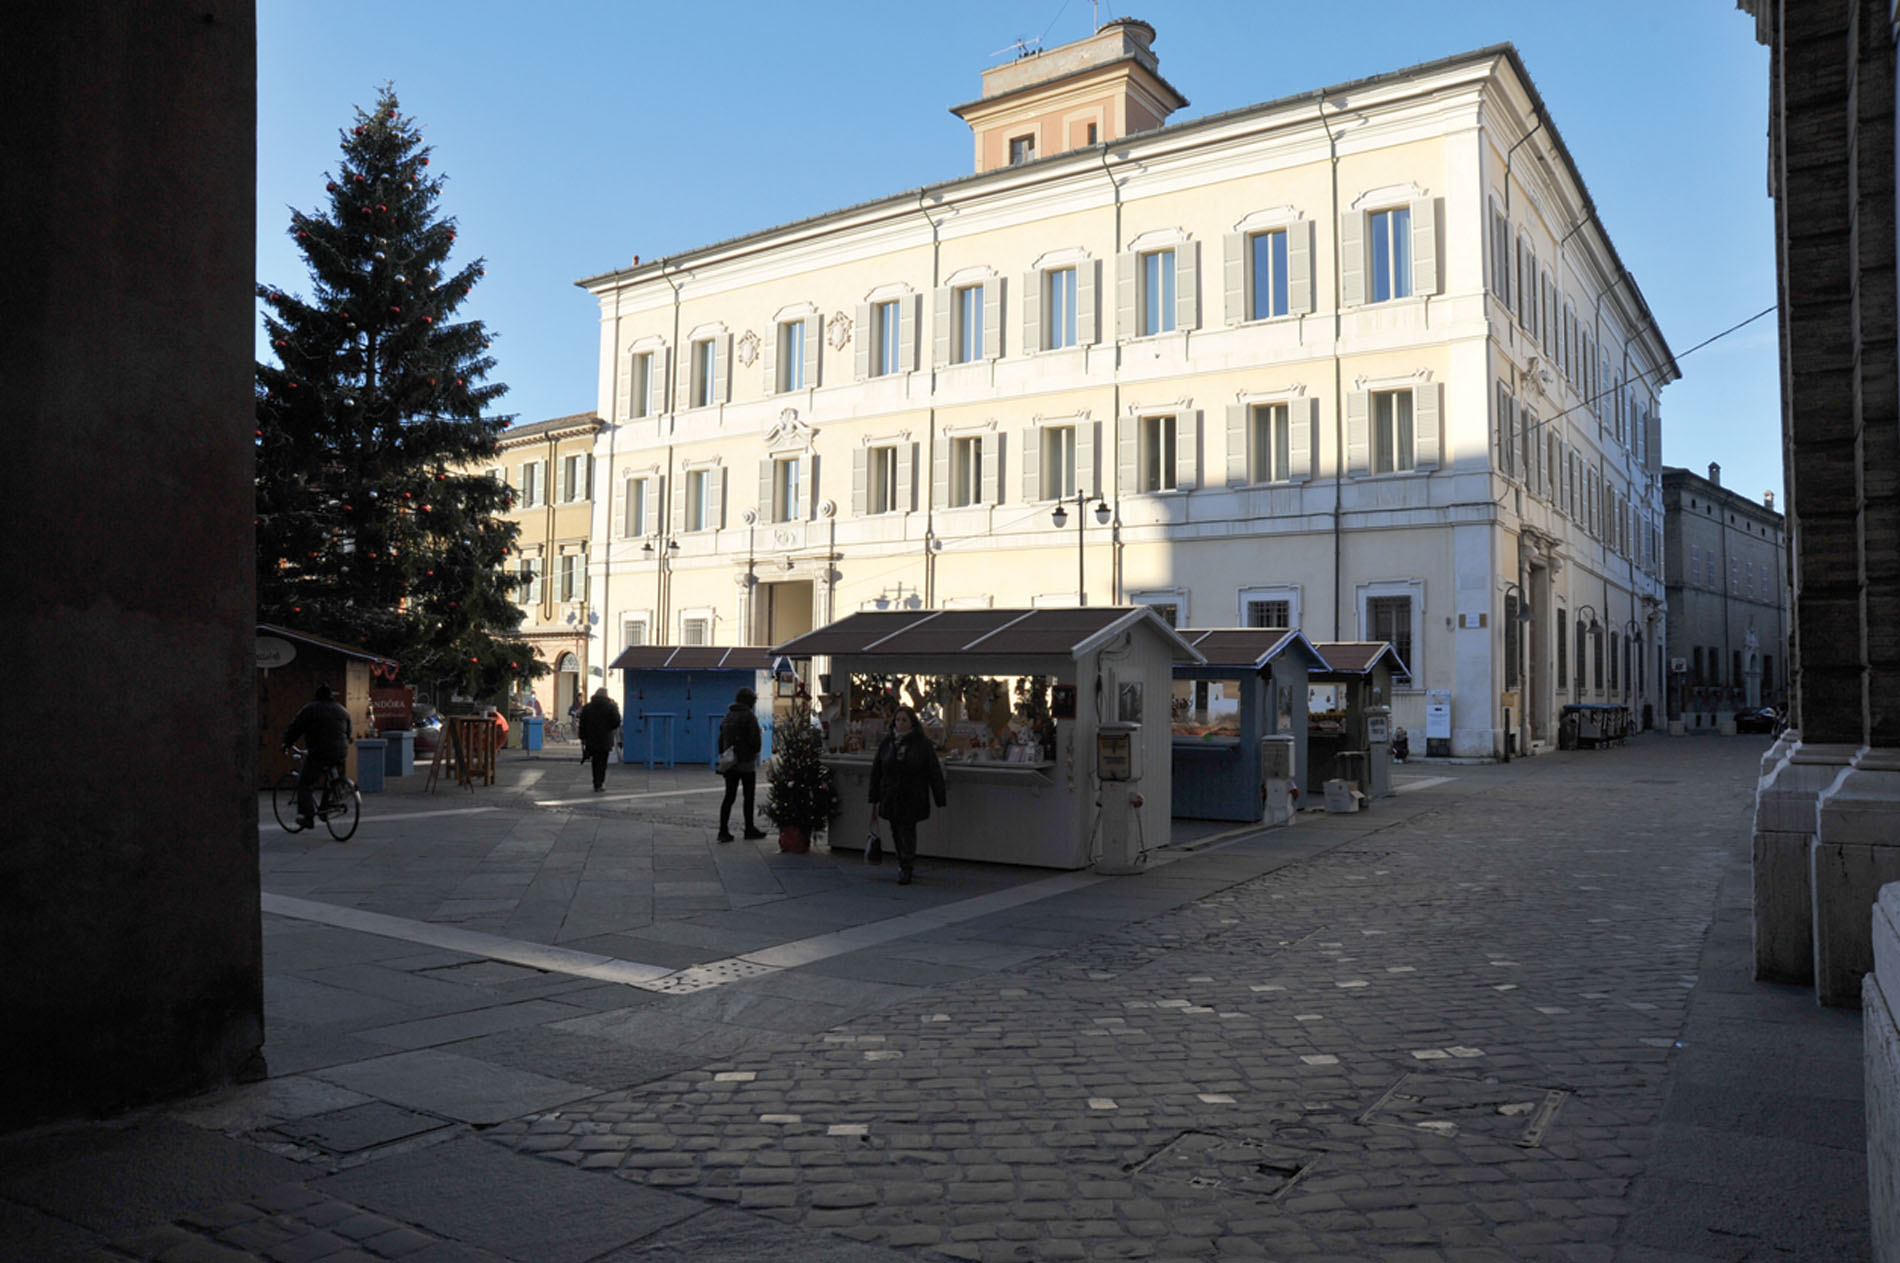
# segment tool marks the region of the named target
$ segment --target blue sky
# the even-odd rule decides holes
[[[953,5],[843,0],[803,8],[745,0],[705,8],[666,2],[508,4],[496,0],[260,0],[259,14],[258,278],[294,292],[308,292],[307,274],[286,236],[289,206],[318,209],[340,131],[386,80],[425,130],[466,257],[485,256],[488,274],[464,309],[495,333],[496,379],[511,387],[501,406],[525,423],[596,407],[598,308],[572,281],[627,264],[967,173],[973,160],[968,130],[947,108],[978,96],[980,71],[1007,58],[1017,39],[1069,42],[1092,29],[1089,0],[963,0]],[[1767,59],[1749,20],[1725,0],[1602,0],[1585,7],[1544,0],[1369,0],[1296,5],[1257,0],[1115,0],[1101,16],[1137,16],[1155,25],[1162,73],[1191,100],[1178,122],[1505,41],[1516,43],[1591,191],[1603,221],[1677,354],[1775,302],[1772,206],[1766,192]],[[1684,378],[1663,393],[1664,461],[1696,470],[1721,462],[1724,484],[1752,497],[1781,486],[1776,330],[1772,316],[1681,361]]]

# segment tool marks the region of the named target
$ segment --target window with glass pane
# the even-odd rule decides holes
[[[1249,319],[1262,319],[1285,315],[1289,310],[1287,264],[1287,232],[1282,230],[1253,234],[1249,239],[1251,284]]]
[[[1170,627],[1179,627],[1179,606],[1175,603],[1146,603],[1148,608],[1158,616]]]
[[[691,381],[691,407],[704,407],[712,404],[714,386],[716,349],[714,339],[705,339],[693,343],[691,351],[692,376]]]
[[[1047,271],[1044,279],[1045,295],[1045,349],[1061,349],[1075,346],[1077,342],[1077,272],[1074,267]]]
[[[1020,165],[1035,160],[1036,154],[1035,136],[1031,134],[1013,138],[1009,142],[1009,161],[1011,165]]]
[[[647,644],[647,625],[644,619],[628,619],[623,624],[623,648],[641,646]]]
[[[1077,457],[1076,446],[1077,432],[1074,426],[1046,427],[1042,432],[1042,495],[1049,500],[1074,496],[1078,490]]]
[[[1375,473],[1409,472],[1414,466],[1413,401],[1411,391],[1374,392],[1371,401],[1371,418],[1372,468]]]
[[[1261,483],[1287,479],[1290,475],[1290,439],[1289,406],[1285,403],[1254,405],[1251,411],[1250,459],[1250,482]]]
[[[648,479],[636,478],[628,481],[625,485],[623,527],[623,535],[635,538],[645,533],[648,487]]]
[[[1368,638],[1375,641],[1385,641],[1391,643],[1405,667],[1403,674],[1409,677],[1412,672],[1412,598],[1408,596],[1380,596],[1367,598]]]
[[[688,618],[683,620],[681,643],[687,645],[704,645],[708,643],[709,629],[708,620],[701,618]]]
[[[798,520],[803,516],[802,511],[801,461],[797,458],[785,458],[775,461],[773,473],[773,520],[780,522]]]
[[[1291,626],[1290,616],[1291,604],[1286,600],[1248,600],[1247,605],[1247,626],[1257,628],[1287,628]]]
[[[797,390],[804,388],[805,341],[806,327],[804,320],[782,322],[778,327],[777,344],[776,389],[781,392]]]
[[[1409,208],[1396,208],[1374,213],[1369,217],[1372,253],[1372,300],[1376,302],[1405,297],[1411,295],[1411,254]]]
[[[560,556],[559,585],[559,600],[566,602],[578,599],[576,580],[577,576],[578,554],[567,553]]]
[[[633,356],[631,367],[628,406],[630,416],[636,418],[648,416],[653,356],[650,352]]]
[[[1175,250],[1170,249],[1146,253],[1141,256],[1141,334],[1146,335],[1172,331],[1175,327],[1176,293]]]
[[[983,476],[983,446],[981,436],[954,439],[951,457],[951,504],[954,508],[981,503]]]
[[[983,322],[984,288],[981,284],[957,288],[953,294],[953,362],[961,363],[973,362],[983,357]]]
[[[873,340],[873,375],[886,375],[898,373],[900,366],[900,310],[898,301],[894,300],[876,304],[873,308],[873,330],[869,332]]]
[[[563,474],[565,484],[566,500],[570,502],[582,501],[589,498],[590,489],[588,485],[589,478],[588,457],[584,454],[565,456]]]
[[[522,559],[519,568],[520,585],[516,589],[516,597],[523,605],[538,605],[542,600],[541,581],[542,562],[539,558]]]
[[[1176,418],[1172,415],[1142,418],[1139,478],[1141,489],[1150,492],[1173,490],[1176,485]]]
[[[897,497],[898,447],[891,446],[870,449],[868,463],[867,510],[871,513],[888,513],[898,509]]]
[[[710,497],[712,471],[700,470],[688,473],[686,481],[686,531],[699,531],[707,529],[712,525],[711,518]]]

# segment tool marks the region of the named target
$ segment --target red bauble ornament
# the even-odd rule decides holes
[[[472,663],[478,663],[478,658],[471,656],[472,657],[468,660]]]
[[[420,159],[420,164],[425,167],[430,165],[430,159],[426,156]]]
[[[400,314],[401,310],[400,306],[394,306],[392,305],[389,310],[393,313]]]
[[[287,340],[279,339],[274,342],[274,345],[280,349],[288,346]]]
[[[425,316],[423,319],[425,324],[433,324],[433,318],[429,316]]]
[[[387,211],[387,205],[378,203],[375,209],[380,213]]]

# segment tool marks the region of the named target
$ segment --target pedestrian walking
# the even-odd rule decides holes
[[[591,763],[594,792],[604,791],[605,766],[612,747],[614,734],[622,726],[622,718],[619,710],[604,687],[597,690],[590,701],[579,710],[577,721],[577,731],[583,747],[583,755]]]
[[[766,836],[754,823],[757,761],[762,748],[762,729],[754,710],[757,694],[750,688],[741,686],[721,723],[718,736],[721,773],[725,780],[725,792],[720,806],[718,841],[727,844],[735,839],[729,828],[731,810],[736,796],[743,790],[743,836],[750,841]]]
[[[889,823],[900,867],[899,884],[911,884],[915,862],[917,823],[929,817],[932,799],[939,808],[946,805],[945,779],[933,745],[921,730],[914,709],[899,705],[894,712],[892,728],[879,745],[872,766],[869,794],[875,818],[880,816]]]

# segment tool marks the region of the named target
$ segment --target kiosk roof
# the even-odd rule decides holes
[[[1263,669],[1275,659],[1290,650],[1309,659],[1309,670],[1325,670],[1329,661],[1296,629],[1254,628],[1222,628],[1218,629],[1183,629],[1179,635],[1203,655],[1209,666]]]
[[[1318,673],[1352,675],[1369,673],[1382,658],[1390,658],[1389,666],[1396,673],[1404,675],[1406,668],[1390,642],[1323,642],[1314,646],[1327,666],[1315,669]]]
[[[1146,606],[1043,609],[1016,608],[930,611],[863,611],[775,646],[773,653],[795,656],[914,657],[967,654],[989,657],[1077,656],[1139,624],[1170,640],[1176,660],[1199,662],[1202,656]]]
[[[663,645],[629,646],[609,665],[608,669],[648,670],[770,670],[771,656],[763,647],[672,646]]]

